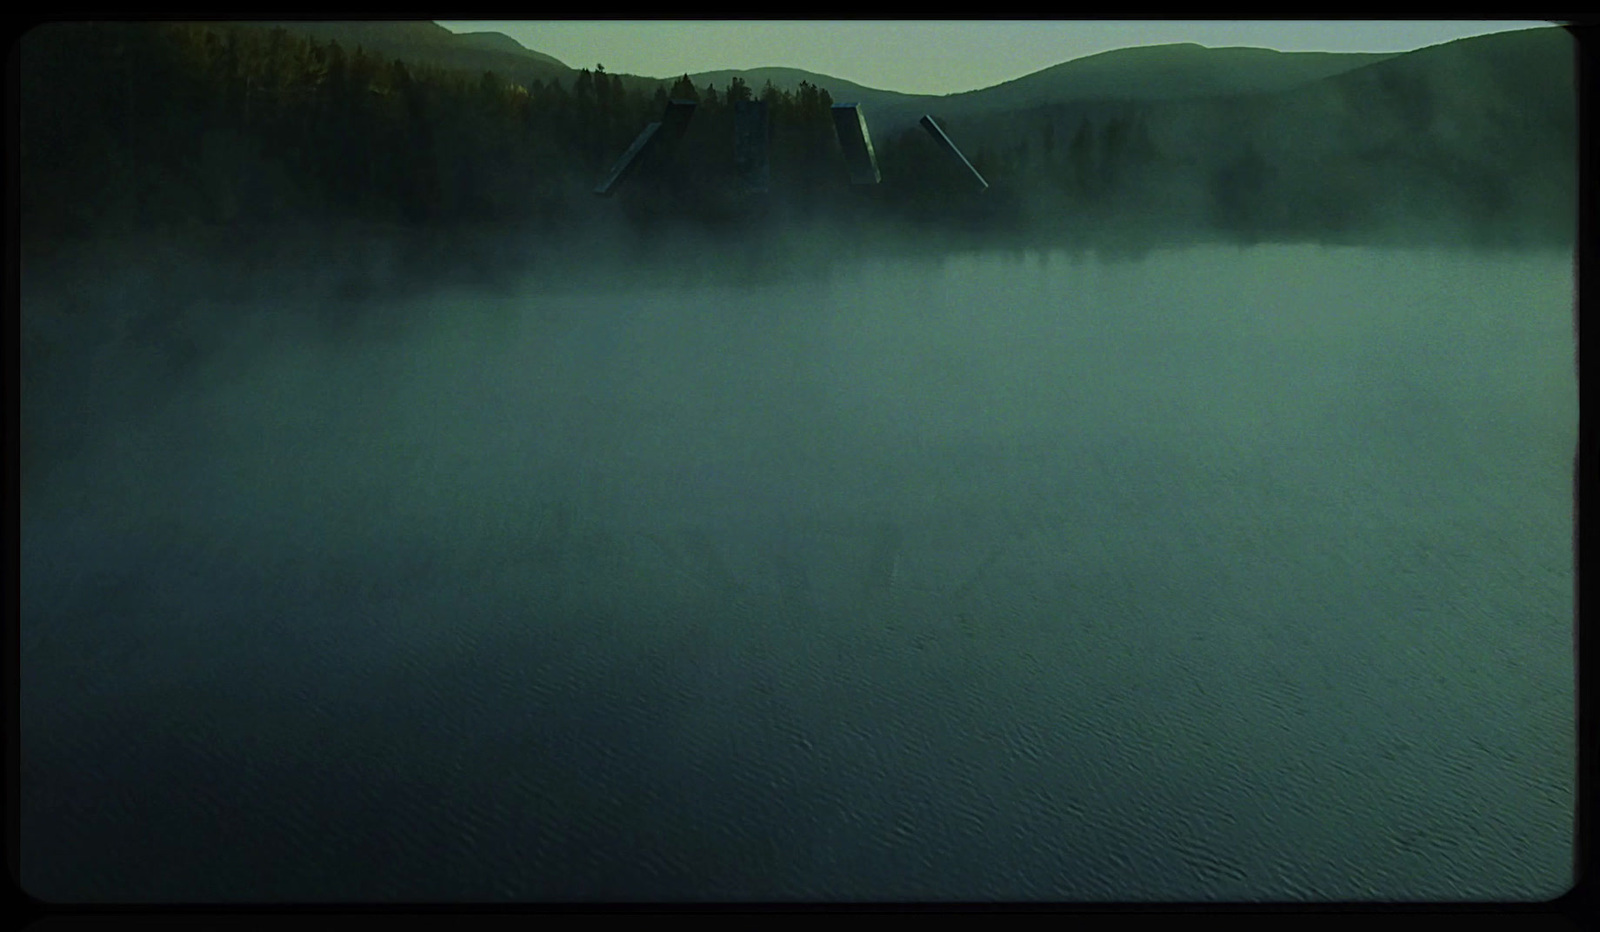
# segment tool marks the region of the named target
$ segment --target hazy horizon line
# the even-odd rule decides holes
[[[1190,45],[1210,50],[1257,49],[1289,55],[1306,54],[1401,55],[1469,38],[1561,25],[1555,21],[1488,22],[1454,21],[1414,24],[1396,21],[1370,24],[1381,27],[1356,48],[1348,34],[1342,42],[1332,37],[1335,32],[1350,33],[1362,23],[1203,22],[1195,24],[1155,21],[1135,25],[1152,36],[1143,42],[1133,33],[1101,39],[1079,37],[1059,52],[1036,51],[1031,56],[1002,56],[1017,63],[1028,57],[1027,71],[1009,76],[975,74],[961,87],[925,90],[928,79],[861,72],[893,66],[904,68],[906,56],[884,56],[882,45],[859,48],[866,33],[887,30],[886,38],[916,47],[948,81],[960,80],[949,73],[974,67],[978,60],[948,42],[942,49],[909,34],[953,25],[934,22],[857,23],[737,21],[674,22],[650,21],[592,23],[519,21],[434,22],[455,34],[497,34],[511,39],[528,51],[553,58],[571,70],[594,69],[633,42],[642,43],[633,57],[637,65],[607,68],[608,73],[661,82],[670,82],[684,75],[781,70],[800,71],[874,91],[920,97],[941,97],[977,92],[1010,83],[1068,63],[1123,50]],[[715,67],[672,66],[646,60],[674,41],[647,41],[646,31],[679,30],[675,44],[704,41],[718,47],[699,54],[727,55],[728,41],[714,42],[716,32],[726,33],[731,26],[775,35],[775,27],[799,29],[808,34],[773,50],[780,61],[794,62],[792,45],[823,42],[831,30],[834,39],[806,57],[836,58],[808,64],[726,64]],[[1029,26],[1016,37],[1026,37],[1038,27],[1072,25],[1073,33],[1116,32],[1117,22],[1049,23],[1034,24],[974,22],[959,24],[966,46],[972,46],[978,33]],[[581,54],[598,59],[595,65],[573,65],[579,55],[562,49],[561,37],[549,34],[553,29],[570,33],[598,26],[607,30],[608,49],[588,48]],[[743,44],[757,49],[747,57],[765,54],[758,49],[773,42],[773,35],[753,35]],[[861,57],[854,67],[842,60],[853,52]],[[1317,43],[1307,37],[1312,33],[1328,35]],[[1425,39],[1418,27],[1428,27],[1432,34]],[[1281,34],[1274,43],[1268,34],[1275,29]],[[684,26],[697,26],[695,33],[682,30]],[[533,32],[542,32],[544,41],[534,39]]]

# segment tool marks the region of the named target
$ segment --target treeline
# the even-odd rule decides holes
[[[24,216],[42,229],[341,217],[387,223],[541,217],[557,220],[607,157],[630,139],[655,102],[621,90],[619,81],[601,71],[583,73],[573,86],[513,86],[488,73],[477,77],[407,64],[286,32],[212,26],[99,24],[46,26],[23,41]]]
[[[591,190],[648,121],[659,119],[669,97],[700,101],[689,132],[670,164],[656,165],[618,198],[621,212],[639,222],[662,216],[710,220],[734,218],[752,206],[734,184],[733,104],[740,99],[765,99],[771,113],[773,199],[801,211],[817,211],[850,196],[829,112],[833,102],[827,91],[804,83],[796,92],[747,86],[737,78],[725,88],[695,88],[686,76],[649,94],[598,67],[581,71],[571,83],[512,84],[489,72],[475,76],[383,58],[287,31],[212,24],[56,24],[28,33],[22,44],[22,207],[25,232],[35,236],[310,219],[437,225],[486,220],[568,222],[581,211],[597,209]]]
[[[1066,224],[1085,229],[1132,228],[1142,234],[1193,231],[1261,241],[1462,241],[1500,245],[1570,243],[1577,225],[1577,127],[1571,39],[1558,29],[1530,30],[1424,49],[1287,90],[1186,100],[1071,100],[1016,113],[971,115],[961,132],[990,146],[1009,186],[1030,192],[1027,209],[1032,229]]]
[[[1337,235],[1426,223],[1488,231],[1546,230],[1567,236],[1575,183],[1575,132],[1553,79],[1514,81],[1538,48],[1482,68],[1409,56],[1290,92],[1165,103],[1066,102],[1019,113],[976,114],[947,129],[991,187],[985,192],[918,127],[874,137],[883,184],[853,188],[834,134],[829,91],[803,83],[793,92],[734,81],[724,87],[626,82],[597,65],[569,81],[513,83],[491,72],[472,74],[400,61],[287,30],[224,24],[55,24],[25,35],[21,55],[21,204],[26,238],[302,220],[431,226],[500,221],[543,223],[554,229],[609,212],[643,225],[665,218],[713,223],[777,210],[781,216],[841,213],[1056,236],[1092,235],[1106,226],[1149,232],[1212,231],[1272,238]],[[590,193],[647,122],[659,119],[669,98],[696,98],[699,107],[676,154],[643,170],[610,202]],[[771,119],[771,194],[748,198],[736,183],[733,144],[733,104],[752,97],[767,100]]]
[[[983,199],[960,198],[954,203],[965,207],[964,216],[1032,226],[1060,226],[1142,206],[1141,192],[1148,177],[1173,166],[1173,160],[1155,146],[1143,117],[1137,113],[1093,119],[1081,115],[1068,132],[1058,132],[1054,124],[1040,119],[1021,140],[980,124],[961,134],[936,116],[935,121],[958,142],[974,169],[993,187]],[[967,169],[935,147],[922,129],[916,128],[891,136],[879,150],[885,169],[884,187],[894,208],[917,219],[930,220],[953,215],[952,194],[969,194],[977,189]]]
[[[626,140],[604,152],[595,175],[603,175],[646,121],[659,118],[669,99],[697,101],[696,109],[687,131],[677,146],[647,163],[616,199],[620,209],[637,223],[676,217],[690,217],[709,222],[734,220],[776,200],[800,213],[820,211],[837,202],[838,187],[845,171],[834,135],[829,91],[803,82],[793,94],[767,84],[757,92],[736,75],[726,87],[696,87],[685,74],[669,88],[658,88],[644,116],[628,129]],[[736,104],[756,99],[767,103],[770,141],[769,164],[773,190],[765,197],[753,197],[742,191],[733,150]]]

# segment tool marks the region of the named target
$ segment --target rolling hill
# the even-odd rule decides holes
[[[1057,102],[1098,99],[1163,100],[1284,90],[1395,57],[1383,54],[1335,53],[1288,53],[1249,48],[1210,49],[1191,43],[1120,49],[1076,59],[989,88],[953,95],[915,95],[871,87],[803,69],[779,67],[689,73],[695,86],[725,88],[736,74],[757,91],[767,82],[791,92],[803,81],[827,89],[835,100],[862,103],[874,127],[889,132],[911,125],[930,109],[951,120],[999,110],[1023,109]],[[492,71],[516,83],[557,80],[569,85],[578,71],[553,57],[527,48],[498,32],[454,33],[432,22],[290,22],[245,24],[284,28],[350,46],[360,45],[383,54],[457,70]],[[669,86],[678,76],[644,76],[619,73],[624,85],[652,91],[657,84]]]
[[[709,82],[723,88],[735,74],[757,89],[769,80],[778,88],[791,90],[803,80],[828,89],[834,99],[862,103],[874,127],[890,133],[914,124],[922,114],[935,110],[941,117],[955,120],[998,111],[1018,110],[1071,101],[1140,101],[1175,100],[1244,93],[1264,93],[1289,89],[1395,57],[1387,53],[1288,53],[1256,48],[1209,48],[1189,43],[1120,49],[1072,60],[992,87],[953,95],[910,95],[868,87],[800,69],[768,68],[706,72],[690,75],[698,88]]]
[[[906,94],[867,86],[802,69],[779,67],[689,73],[695,86],[725,88],[736,74],[757,91],[767,82],[791,92],[803,81],[827,89],[835,100],[862,103],[875,131],[888,134],[913,125],[922,114],[932,112],[949,121],[966,122],[1005,113],[1068,105],[1100,110],[1136,103],[1191,101],[1246,95],[1280,95],[1345,77],[1344,94],[1410,83],[1444,87],[1452,81],[1469,81],[1517,97],[1547,86],[1553,69],[1571,64],[1545,59],[1555,27],[1469,38],[1405,53],[1282,52],[1257,48],[1210,48],[1191,43],[1123,48],[1075,59],[988,88],[944,96]],[[553,57],[527,48],[508,36],[494,32],[454,33],[432,22],[326,22],[239,24],[277,26],[350,46],[360,45],[385,55],[462,71],[491,71],[516,83],[557,80],[570,86],[578,71]],[[657,85],[670,86],[677,76],[644,76],[617,73],[625,86],[652,92]]]
[[[1148,147],[1117,183],[1124,196],[1108,209],[1122,219],[1157,214],[1228,226],[1280,230],[1315,226],[1327,230],[1391,228],[1420,221],[1488,231],[1529,217],[1546,230],[1570,229],[1576,188],[1577,138],[1573,38],[1558,27],[1472,37],[1389,57],[1292,86],[1179,97],[1063,96],[1032,107],[956,110],[960,137],[1009,159],[1015,176],[1041,192],[1073,162],[1067,150],[1080,132],[1092,139],[1088,161],[1103,158],[1118,125],[1125,142],[1134,128]]]
[[[491,32],[456,34],[432,22],[420,21],[277,21],[273,22],[239,22],[231,25],[284,29],[310,36],[321,41],[337,41],[349,50],[359,46],[387,57],[450,69],[475,72],[492,71],[516,83],[558,80],[569,84],[576,71],[550,55],[526,49],[510,37]]]
[[[1290,53],[1181,44],[1118,50],[1067,62],[991,88],[941,97],[897,94],[790,67],[696,73],[695,85],[724,87],[737,73],[756,90],[769,81],[789,91],[805,80],[865,107],[886,169],[877,197],[884,209],[932,216],[957,210],[923,133],[897,134],[925,112],[939,117],[993,186],[984,213],[1046,228],[1106,223],[1239,230],[1255,235],[1334,234],[1418,224],[1493,232],[1521,228],[1570,233],[1577,169],[1573,37],[1555,27],[1493,34],[1393,55]],[[417,222],[528,215],[563,222],[587,207],[594,180],[656,110],[648,98],[669,79],[616,75],[634,94],[622,120],[597,108],[596,101],[555,94],[480,94],[481,84],[425,76],[426,91],[396,102],[387,77],[361,88],[338,79],[318,94],[317,56],[305,46],[251,27],[238,29],[237,52],[214,56],[215,31],[265,25],[470,77],[490,71],[511,82],[558,81],[570,88],[580,73],[497,32],[457,34],[426,22],[191,23],[147,31],[135,24],[73,24],[34,31],[23,46],[26,205],[39,228],[66,234],[112,223],[221,222],[305,211]],[[791,167],[785,180],[796,203],[816,204],[826,161],[791,137],[783,146],[813,173]],[[716,190],[727,149],[725,134],[694,163],[706,190]],[[389,76],[401,74],[380,61],[363,66]],[[708,212],[704,199],[672,210]]]

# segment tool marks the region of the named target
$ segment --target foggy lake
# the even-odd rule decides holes
[[[188,300],[180,319],[255,321],[183,366],[125,329],[82,377],[32,380],[22,427],[56,452],[26,479],[21,536],[22,886],[49,901],[1493,900],[1555,897],[1573,881],[1574,719],[1572,468],[1577,422],[1571,253],[1303,246],[1182,247],[1121,256],[1031,250],[768,263],[750,274],[639,263],[580,287],[552,288],[544,271],[483,287],[468,281],[385,298],[394,326],[359,325],[335,338],[276,324],[272,301]],[[70,340],[78,324],[42,293],[23,300],[35,346]],[[82,286],[81,304],[116,307],[163,301],[159,284]],[[344,297],[279,297],[337,309]]]

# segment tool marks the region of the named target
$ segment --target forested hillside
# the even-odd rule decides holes
[[[1421,49],[1288,89],[1265,93],[1211,95],[1182,101],[1099,97],[967,118],[963,137],[982,140],[1009,184],[1031,191],[1029,220],[1050,227],[1075,220],[1083,224],[1217,229],[1251,238],[1425,237],[1506,243],[1571,239],[1576,225],[1577,120],[1572,37],[1554,27],[1491,35]]]
[[[667,93],[624,92],[604,71],[582,72],[569,88],[559,83],[510,84],[491,72],[471,75],[387,58],[278,30],[169,25],[61,25],[34,31],[23,40],[22,156],[24,229],[37,236],[176,224],[222,224],[306,217],[418,223],[517,218],[561,221],[647,121],[658,117]],[[780,110],[800,105],[783,95],[775,95]],[[719,117],[714,103],[703,116],[708,123]]]
[[[58,24],[31,31],[21,42],[21,202],[25,238],[37,243],[87,235],[303,221],[431,226],[508,221],[560,229],[604,211],[642,225],[670,219],[710,223],[848,209],[924,223],[979,224],[1045,236],[1086,236],[1106,226],[1160,233],[1206,231],[1253,237],[1349,236],[1406,229],[1505,240],[1570,236],[1576,184],[1576,124],[1570,36],[1555,28],[1463,40],[1349,69],[1331,61],[1294,59],[1295,75],[1270,76],[1273,55],[1255,56],[1248,81],[1262,89],[1167,99],[1152,94],[1171,62],[1151,55],[1148,80],[1094,83],[1096,95],[987,111],[947,98],[952,113],[933,111],[992,186],[981,194],[918,128],[874,128],[884,184],[867,190],[850,188],[828,114],[830,91],[805,81],[792,90],[679,79],[673,86],[586,69],[570,73],[556,60],[485,35],[452,43],[422,28],[410,41],[417,61],[395,57],[302,29],[236,24]],[[606,202],[590,194],[594,185],[670,97],[695,97],[701,104],[679,152]],[[732,102],[753,94],[772,106],[774,189],[765,200],[742,196],[733,182]],[[468,67],[472,48],[505,59],[522,78]],[[1078,66],[1079,84],[1105,69]]]

